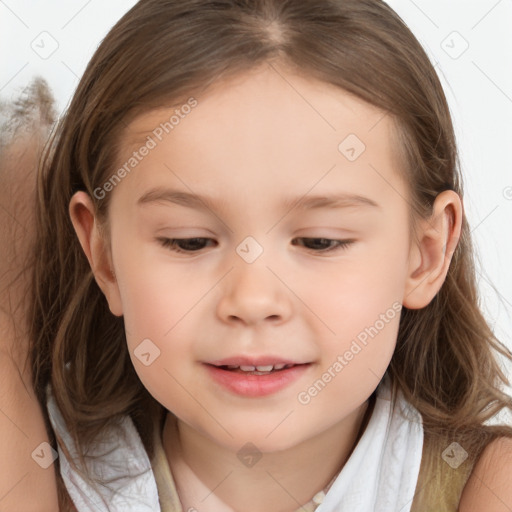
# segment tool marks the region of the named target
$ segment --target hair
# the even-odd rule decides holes
[[[463,195],[460,167],[449,108],[440,81],[423,48],[398,15],[381,0],[188,0],[141,0],[112,28],[91,59],[48,150],[38,184],[38,216],[32,309],[32,360],[35,390],[43,403],[47,384],[51,384],[57,405],[81,454],[105,429],[127,414],[133,419],[149,456],[153,453],[152,424],[163,409],[142,386],[131,363],[122,318],[113,317],[74,232],[67,210],[72,194],[81,189],[92,197],[98,220],[107,227],[109,195],[100,200],[92,193],[115,171],[123,129],[137,116],[155,108],[174,105],[193,94],[199,94],[223,78],[233,77],[264,64],[282,63],[304,76],[330,83],[381,109],[392,119],[400,140],[401,171],[410,189],[412,219],[429,219],[436,196],[446,189]],[[398,389],[422,415],[426,443],[418,485],[424,510],[430,510],[461,476],[441,460],[441,451],[457,438],[473,462],[487,442],[499,436],[512,437],[512,427],[484,424],[501,410],[512,406],[512,400],[500,387],[510,384],[497,361],[497,353],[512,361],[512,353],[497,339],[480,311],[469,226],[464,215],[462,232],[443,285],[433,300],[421,310],[402,309],[396,348],[388,370],[395,393]]]

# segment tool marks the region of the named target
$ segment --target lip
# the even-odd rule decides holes
[[[306,364],[306,362],[301,362],[283,358],[279,356],[265,355],[267,356],[245,356],[241,355],[210,362],[206,363],[215,366],[262,366],[282,364],[287,365],[291,364],[295,365]]]
[[[240,396],[249,397],[261,397],[271,395],[280,391],[287,387],[297,380],[309,370],[311,363],[305,363],[303,364],[290,362],[280,359],[275,359],[233,358],[222,360],[221,364],[203,363],[211,378],[218,384],[230,392]],[[280,363],[283,364],[295,364],[292,367],[264,375],[257,375],[245,374],[234,371],[230,371],[222,368],[219,366],[235,365],[239,365],[261,366]]]

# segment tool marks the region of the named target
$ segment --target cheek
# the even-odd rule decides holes
[[[191,365],[184,365],[183,361],[190,361],[194,356],[197,326],[196,316],[203,306],[202,299],[218,278],[211,276],[199,277],[198,273],[185,270],[183,266],[167,264],[159,258],[155,258],[154,251],[130,251],[120,243],[117,247],[116,272],[123,309],[123,313],[128,349],[135,369],[141,381],[154,398],[169,409],[180,410],[189,398],[180,386],[180,382],[193,380],[193,375],[186,374],[194,369]]]
[[[151,335],[161,339],[178,323],[205,292],[205,286],[201,279],[185,270],[183,266],[166,264],[164,257],[154,257],[154,249],[131,253],[126,250],[116,261],[119,289],[123,306],[123,313],[126,325],[134,337],[138,336],[147,337]]]
[[[357,335],[359,331],[379,321],[380,315],[388,313],[388,317],[393,317],[398,306],[402,302],[406,279],[407,268],[405,250],[384,248],[383,250],[364,250],[358,255],[332,265],[325,265],[314,273],[314,278],[305,272],[295,279],[297,291],[302,289],[301,296],[306,304],[324,323],[324,335],[332,335],[343,340],[351,339]]]
[[[333,391],[345,393],[344,389],[358,389],[354,404],[377,384],[382,377],[394,353],[399,325],[407,269],[406,262],[407,256],[405,240],[400,240],[388,245],[382,241],[370,250],[361,251],[361,257],[351,258],[327,271],[317,273],[313,284],[308,284],[306,279],[303,280],[304,291],[309,289],[308,295],[309,299],[308,305],[323,321],[317,332],[317,338],[322,344],[321,381],[325,371],[336,375]],[[328,400],[327,392],[320,401]],[[329,380],[329,373],[324,377]]]
[[[167,409],[181,411],[185,409],[187,396],[183,392],[180,382],[190,381],[190,376],[185,376],[188,368],[179,364],[180,361],[185,361],[190,353],[190,341],[182,331],[187,324],[187,311],[192,300],[193,290],[182,288],[177,275],[171,280],[155,276],[157,269],[153,267],[149,271],[127,274],[120,287],[122,300],[127,343],[132,363],[140,380],[151,395]],[[170,282],[177,286],[171,289],[166,286]],[[175,372],[178,367],[180,372]]]

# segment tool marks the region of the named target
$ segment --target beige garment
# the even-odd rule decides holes
[[[151,463],[156,483],[161,508],[161,512],[184,512],[178,494],[162,442],[162,431],[159,427],[157,422],[154,435],[154,455]],[[375,392],[370,399],[370,405],[367,410],[361,426],[361,431],[357,439],[356,444],[366,427],[374,409],[375,397]],[[319,505],[311,501],[299,507],[295,512],[314,512]],[[322,491],[315,496],[320,502],[325,495]],[[328,487],[330,487],[338,475],[332,479]]]
[[[151,463],[157,488],[161,508],[161,512],[183,512],[182,506],[178,496],[174,480],[172,476],[162,442],[162,434],[158,426],[155,430],[154,443],[154,455]]]
[[[162,443],[161,436],[157,435],[155,441],[155,451],[153,459],[151,463],[157,487],[160,504],[161,508],[161,512],[184,512],[179,498]],[[313,512],[318,505],[310,503],[299,508],[296,512]]]

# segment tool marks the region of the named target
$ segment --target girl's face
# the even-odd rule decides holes
[[[287,449],[335,427],[362,407],[383,376],[395,348],[401,307],[411,287],[407,277],[411,274],[408,189],[399,174],[390,117],[338,88],[267,66],[218,85],[205,95],[182,106],[154,111],[137,118],[126,130],[118,164],[129,170],[121,182],[104,186],[98,193],[111,193],[110,217],[112,266],[117,280],[116,293],[108,298],[113,313],[124,315],[129,350],[137,373],[150,394],[187,425],[224,446],[236,450],[250,441],[263,452]],[[261,375],[226,367],[258,365]]]

